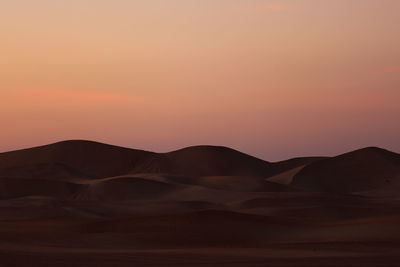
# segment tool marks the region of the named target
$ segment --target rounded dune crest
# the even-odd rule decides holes
[[[374,147],[369,147],[331,158],[328,158],[308,165],[295,175],[293,179],[292,185],[299,188],[314,191],[342,193],[360,192],[388,188],[395,186],[400,186],[400,155],[386,150]]]

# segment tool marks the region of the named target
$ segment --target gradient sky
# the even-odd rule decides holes
[[[304,155],[333,155],[366,146],[378,146],[400,152],[400,0],[142,0],[1,0],[0,5],[0,151],[4,151],[50,143],[66,139],[89,139],[124,146],[162,152],[199,144],[225,145],[268,160],[277,160]]]

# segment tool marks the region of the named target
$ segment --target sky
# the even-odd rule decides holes
[[[88,139],[123,146],[160,152],[165,152],[188,146],[202,144],[227,146],[270,161],[275,161],[299,156],[334,155],[367,146],[378,146],[400,153],[400,33],[400,0],[136,0],[1,0],[0,5],[0,152],[46,144],[68,139]]]

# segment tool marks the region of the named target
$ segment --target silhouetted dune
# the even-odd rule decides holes
[[[30,165],[49,164],[61,164],[86,175],[97,178],[101,178],[125,174],[131,171],[136,165],[140,165],[149,157],[155,155],[155,153],[118,147],[89,141],[65,141],[49,145],[10,152],[0,153],[0,169]]]
[[[38,195],[51,196],[61,188],[80,188],[76,195],[90,199],[136,199],[151,193],[153,197],[183,185],[200,186],[218,190],[258,192],[283,192],[292,191],[296,188],[302,190],[340,193],[375,192],[385,190],[395,192],[400,183],[400,158],[398,154],[377,148],[366,148],[331,158],[317,157],[297,158],[280,162],[270,163],[229,148],[214,146],[196,146],[161,154],[139,150],[130,149],[87,141],[65,141],[50,145],[0,154],[0,176],[4,184],[2,191],[3,196],[16,197],[28,195]],[[97,184],[83,186],[81,181],[99,180]],[[17,189],[18,183],[30,189]],[[65,183],[49,182],[59,180]],[[60,196],[66,196],[64,191]]]
[[[195,146],[167,153],[157,153],[114,146],[90,141],[73,140],[65,141],[44,146],[4,153],[0,153],[0,177],[9,177],[65,179],[78,177],[85,178],[103,178],[127,174],[148,173],[160,173],[172,175],[189,177],[212,176],[248,176],[269,177],[302,165],[317,161],[322,158],[298,158],[280,162],[270,163],[235,150],[226,147],[208,146]]]
[[[259,176],[268,176],[271,172],[271,164],[267,162],[232,149],[224,147],[212,146],[195,146],[168,153],[166,155],[171,161],[172,172],[182,175],[195,176]]]
[[[131,173],[165,173],[190,176],[233,175],[246,175],[269,176],[270,164],[264,161],[228,148],[207,146],[192,147],[168,153],[160,154],[139,150],[130,149],[119,147],[88,141],[65,141],[49,145],[10,152],[0,153],[0,169],[8,169],[32,166],[48,168],[45,165],[55,165],[64,166],[71,171],[79,172],[86,176],[97,178],[102,178],[121,175]]]
[[[124,259],[127,267],[139,261],[139,266],[163,266],[161,259],[154,265],[154,255],[165,258],[173,266],[191,266],[204,263],[203,255],[208,255],[210,266],[219,266],[214,256],[222,257],[227,265],[249,266],[253,255],[260,257],[256,266],[266,266],[265,259],[276,257],[277,267],[285,259],[292,257],[289,266],[297,265],[297,259],[303,259],[306,267],[310,259],[319,266],[326,266],[330,259],[359,257],[365,259],[371,256],[371,251],[380,251],[375,262],[388,262],[389,256],[397,255],[400,247],[400,233],[398,229],[400,209],[400,155],[378,148],[366,148],[334,157],[313,157],[297,158],[279,162],[268,162],[226,147],[208,146],[195,146],[167,153],[156,153],[119,147],[88,141],[67,141],[44,146],[0,154],[0,260],[7,259],[7,266],[31,266],[21,259],[27,257],[41,266],[46,266],[49,257],[53,259],[53,266],[75,266],[72,262],[77,259],[86,266],[99,266],[108,265],[99,259],[109,260],[108,266],[121,265],[119,259]],[[235,251],[242,253],[242,261],[232,259],[237,256]],[[193,257],[189,265],[187,260],[189,254]],[[322,264],[316,259],[326,259]],[[148,260],[142,261],[145,254]]]
[[[359,192],[389,188],[400,185],[400,155],[380,148],[370,147],[341,155],[331,158],[324,159],[310,164],[295,175],[293,180],[292,185],[302,189],[316,191],[343,193]]]

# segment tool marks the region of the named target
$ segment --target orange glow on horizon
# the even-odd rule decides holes
[[[6,126],[0,133],[0,151],[43,144],[66,139],[91,139],[119,145],[159,151],[166,151],[197,144],[226,145],[269,160],[282,159],[302,155],[338,153],[355,148],[374,145],[400,151],[400,125],[397,121],[400,114],[398,102],[400,98],[400,37],[398,33],[400,0],[261,0],[253,1],[241,0],[203,1],[163,0],[140,1],[104,0],[59,1],[43,0],[18,2],[6,0],[0,3],[1,31],[4,37],[0,47],[0,119]]]

